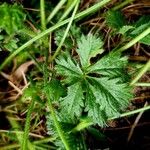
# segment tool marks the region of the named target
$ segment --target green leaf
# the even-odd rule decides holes
[[[103,48],[102,50],[103,43],[101,39],[91,34],[87,35],[89,36],[84,36],[83,34],[78,42],[78,45],[77,52],[80,58],[80,61],[83,68],[88,67],[90,64],[90,60],[91,58],[96,56],[98,53],[102,53]]]
[[[99,52],[98,39],[91,35],[86,37],[82,36],[80,41],[83,41],[78,43],[78,47],[77,52],[79,56],[82,67],[86,67],[81,70],[78,63],[74,61],[74,59],[69,57],[63,56],[59,57],[56,62],[57,63],[56,68],[57,73],[62,76],[62,80],[68,87],[67,97],[60,98],[61,106],[60,105],[61,112],[67,112],[68,116],[71,116],[72,120],[78,119],[82,116],[82,112],[92,119],[94,124],[98,124],[101,126],[105,126],[107,123],[107,119],[115,116],[116,117],[126,108],[132,96],[131,92],[131,88],[128,83],[129,81],[128,75],[126,71],[127,57],[121,57],[121,54],[117,52],[112,52],[99,60],[95,63],[91,64],[89,60],[91,57],[96,55]],[[94,43],[98,44],[95,47],[90,45]],[[68,82],[70,83],[68,86]],[[85,50],[85,55],[84,53]],[[66,81],[67,78],[67,83]]]
[[[84,96],[83,98],[83,93],[81,85],[78,81],[77,83],[72,85],[68,87],[68,93],[66,97],[60,99],[61,104],[63,109],[67,111],[69,115],[73,118],[75,116],[79,116],[77,117],[81,116],[82,108],[84,105],[83,100]]]
[[[0,41],[4,39],[4,36],[2,35],[0,35]]]
[[[8,5],[7,3],[2,3],[4,4],[0,5],[0,29],[2,29],[6,31],[8,35],[9,34],[13,34],[17,31],[23,27],[23,23],[25,19],[25,15],[22,10],[22,7],[21,7],[16,4],[12,5]]]
[[[110,10],[112,11],[108,11],[106,15],[106,22],[108,26],[114,28],[112,29],[117,29],[118,30],[126,24],[125,18],[124,18],[123,14],[119,11],[114,11]]]
[[[6,42],[8,43],[4,43],[4,48],[11,52],[19,47],[18,46],[17,44],[18,40],[14,38],[15,39],[11,39]]]

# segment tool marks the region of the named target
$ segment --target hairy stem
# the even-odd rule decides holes
[[[51,93],[52,92],[48,89],[46,94],[49,108],[51,113],[51,115],[53,119],[54,124],[59,135],[61,140],[62,140],[63,143],[66,149],[67,150],[71,150],[71,148],[70,148],[68,143],[60,126],[59,121],[58,123],[57,118],[54,110],[52,105],[50,97]]]

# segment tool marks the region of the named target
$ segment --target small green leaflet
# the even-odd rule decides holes
[[[79,55],[81,64],[83,68],[84,68],[90,65],[90,59],[91,57],[95,57],[98,53],[102,53],[103,48],[102,50],[103,43],[101,39],[96,37],[97,36],[93,36],[92,34],[90,34],[87,36],[82,35],[80,40],[78,41],[78,45],[77,52]]]
[[[78,64],[77,64],[75,60],[72,60],[69,54],[63,54],[65,55],[58,57],[60,58],[56,60],[56,62],[58,65],[56,67],[57,73],[66,77],[65,80],[65,82],[69,83],[78,80],[83,73],[81,69]]]
[[[11,35],[9,34],[13,34],[17,31],[23,27],[23,23],[25,19],[26,16],[25,15],[22,10],[22,7],[18,6],[17,4],[11,5],[10,5],[6,3],[2,3],[4,4],[0,5],[0,29],[2,29],[6,31],[7,33],[7,34]]]
[[[68,87],[68,95],[64,98],[60,99],[61,103],[62,101],[61,106],[66,110],[67,110],[68,113],[71,117],[76,116],[80,117],[82,112],[82,107],[84,106],[83,99],[84,98],[83,95],[82,88],[80,82],[78,82]],[[75,111],[72,111],[73,110]]]
[[[72,118],[72,119],[76,119],[82,116],[82,112],[87,113],[87,116],[91,118],[95,124],[100,124],[98,125],[103,126],[107,124],[107,119],[111,117],[119,116],[120,112],[122,112],[127,106],[132,96],[131,92],[131,88],[128,83],[128,78],[124,75],[128,73],[126,73],[125,68],[127,64],[127,57],[121,57],[121,53],[114,53],[112,52],[104,57],[93,64],[91,64],[90,59],[100,53],[101,53],[102,45],[101,39],[93,35],[89,35],[85,36],[83,35],[78,43],[77,47],[77,52],[79,56],[80,63],[76,63],[78,62],[68,54],[60,56],[56,61],[57,64],[55,68],[58,74],[63,77],[64,84],[67,84],[68,88],[67,96],[60,98],[60,102],[63,112],[67,112]]]

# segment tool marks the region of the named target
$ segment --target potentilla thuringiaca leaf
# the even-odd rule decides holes
[[[93,35],[86,36],[82,36],[77,46],[77,52],[79,56],[80,64],[68,55],[68,57],[64,56],[59,57],[56,61],[57,64],[55,68],[59,76],[61,75],[68,88],[67,96],[60,98],[61,109],[71,115],[72,119],[78,118],[85,114],[92,119],[93,123],[98,124],[102,126],[106,125],[108,118],[118,116],[128,105],[129,101],[132,97],[131,88],[128,83],[130,78],[126,78],[127,73],[126,69],[127,61],[127,57],[122,57],[120,53],[109,52],[110,53],[94,63],[91,63],[90,60],[93,56],[94,57],[102,52],[102,43],[100,39]],[[68,82],[70,83],[68,86]]]

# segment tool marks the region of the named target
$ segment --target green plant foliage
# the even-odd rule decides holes
[[[78,117],[82,115],[82,112],[87,112],[87,116],[91,118],[95,124],[102,126],[106,125],[107,119],[115,116],[119,116],[119,113],[127,107],[129,100],[132,96],[130,87],[128,84],[128,79],[123,82],[122,78],[124,78],[123,74],[127,74],[124,69],[127,64],[127,60],[126,57],[122,57],[117,53],[111,53],[98,61],[94,64],[91,64],[90,59],[100,53],[102,48],[103,43],[102,43],[101,39],[97,38],[98,37],[91,35],[86,36],[82,36],[78,44],[77,52],[80,59],[80,63],[77,63],[77,60],[71,59],[69,54],[63,55],[56,60],[57,64],[55,68],[58,74],[65,78],[64,79],[63,82],[69,84],[68,88],[68,92],[66,97],[60,98],[60,103],[64,113],[65,110],[67,114],[71,115],[72,119],[76,119]]]
[[[25,19],[26,14],[25,16],[24,12],[23,14],[22,7],[17,5],[18,4],[10,5],[6,4],[8,3],[2,3],[4,4],[0,5],[0,29],[2,29],[6,31],[6,33],[10,35],[10,34],[14,34],[17,31],[23,27],[23,23]]]

